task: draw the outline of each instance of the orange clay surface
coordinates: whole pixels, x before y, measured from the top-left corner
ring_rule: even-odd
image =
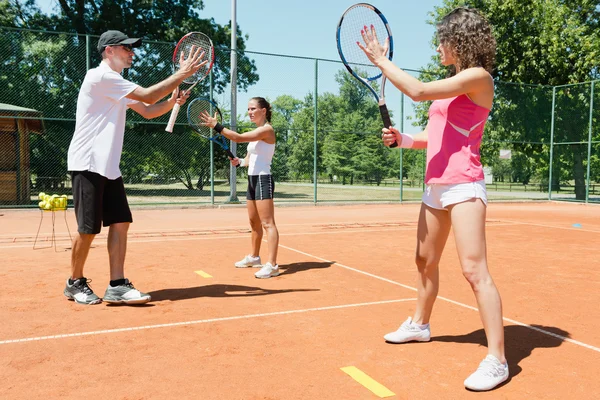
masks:
[[[488,263],[503,300],[507,356],[512,379],[492,392],[476,393],[464,390],[463,381],[486,355],[486,343],[472,290],[462,276],[452,235],[440,264],[441,288],[432,319],[432,342],[388,345],[382,335],[396,329],[414,311],[416,294],[414,255],[419,204],[276,207],[276,219],[280,233],[279,264],[283,274],[275,279],[255,280],[256,268],[238,269],[232,265],[250,251],[249,227],[245,207],[182,209],[134,209],[126,262],[126,275],[140,290],[151,293],[152,302],[142,306],[80,305],[67,301],[62,292],[70,271],[70,245],[63,212],[55,213],[56,248],[32,249],[42,213],[38,210],[0,210],[0,399],[379,399],[377,395],[342,371],[343,367],[354,366],[394,393],[393,399],[598,399],[600,395],[600,206],[554,203],[490,203],[487,212]],[[89,253],[85,274],[100,297],[108,284],[107,229],[102,230]],[[36,247],[50,246],[51,213],[45,213]],[[72,234],[77,228],[71,208],[65,216]],[[266,258],[268,244],[264,243],[260,254]]]

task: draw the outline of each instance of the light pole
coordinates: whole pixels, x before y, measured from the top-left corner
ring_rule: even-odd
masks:
[[[237,131],[237,49],[237,33],[236,10],[236,0],[232,0],[231,5],[231,32],[230,69],[231,102],[230,125],[231,130]],[[236,167],[230,165],[230,197],[229,202],[238,202],[236,187],[237,180]],[[230,144],[231,152],[237,156],[237,144],[232,140]]]

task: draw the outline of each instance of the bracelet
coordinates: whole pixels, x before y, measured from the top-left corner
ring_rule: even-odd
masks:
[[[414,140],[412,136],[412,135],[407,134],[403,133],[400,133],[401,138],[402,138],[401,142],[399,146],[401,148],[412,148],[414,144]]]
[[[243,167],[246,166],[245,160],[246,162],[245,158],[241,158],[243,159],[239,159],[239,166]]]
[[[217,123],[214,127],[213,129],[218,133],[220,134],[224,128],[225,127],[221,124],[217,122]]]

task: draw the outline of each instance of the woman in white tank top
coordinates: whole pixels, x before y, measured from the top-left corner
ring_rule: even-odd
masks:
[[[248,174],[247,207],[252,233],[251,240],[252,252],[234,264],[239,268],[253,267],[262,268],[254,274],[258,278],[268,278],[280,275],[279,267],[276,262],[279,236],[274,217],[274,205],[273,201],[274,187],[274,181],[271,174],[271,164],[275,148],[276,136],[273,128],[270,124],[271,116],[271,106],[263,97],[253,97],[248,104],[248,114],[250,119],[257,127],[253,130],[242,134],[223,127],[215,118],[205,113],[201,115],[205,125],[214,129],[225,137],[237,143],[248,143],[246,156],[242,159],[236,158],[231,160],[232,165],[237,166],[248,167]],[[264,230],[267,234],[268,244],[268,260],[263,266],[259,254]]]

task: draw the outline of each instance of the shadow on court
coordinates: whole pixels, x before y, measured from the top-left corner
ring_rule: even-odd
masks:
[[[505,347],[506,357],[509,364],[510,377],[514,377],[520,373],[522,369],[518,364],[524,359],[531,355],[534,350],[540,348],[552,348],[559,347],[564,341],[563,339],[539,332],[523,326],[515,325],[505,326]],[[432,337],[430,340],[440,342],[467,343],[472,343],[487,347],[486,337],[483,329],[480,329],[464,335],[446,336],[440,336]],[[532,327],[543,330],[551,334],[569,338],[571,333],[556,327],[531,324]]]
[[[211,285],[183,288],[179,288],[163,289],[148,293],[152,296],[152,302],[165,301],[175,301],[182,300],[205,297],[248,297],[269,295],[293,292],[306,292],[317,291],[320,289],[266,289],[257,287],[238,285],[215,284]]]
[[[336,261],[332,261],[330,262],[300,262],[287,264],[283,265],[279,265],[280,271],[280,275],[288,275],[300,272],[316,269],[322,269],[331,267]]]

